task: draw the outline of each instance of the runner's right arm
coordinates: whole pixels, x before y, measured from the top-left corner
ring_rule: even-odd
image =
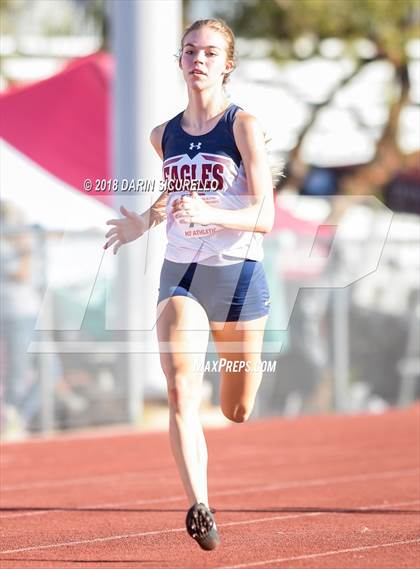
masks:
[[[108,240],[102,248],[107,249],[113,246],[113,253],[116,254],[122,245],[135,240],[143,235],[146,231],[159,224],[166,219],[166,206],[168,195],[166,189],[151,207],[142,214],[127,210],[122,204],[120,208],[120,211],[124,217],[120,219],[110,219],[105,223],[108,225],[114,226],[104,235]],[[163,158],[161,142],[166,123],[153,129],[151,136],[151,142],[159,156]]]
[[[156,226],[166,219],[166,206],[168,198],[168,191],[165,189],[162,194],[147,211],[144,212],[141,216],[146,223],[146,228],[148,230]],[[167,123],[166,122],[160,125],[159,125],[152,130],[150,137],[151,143],[159,157],[163,160],[163,153],[161,144],[163,133]]]

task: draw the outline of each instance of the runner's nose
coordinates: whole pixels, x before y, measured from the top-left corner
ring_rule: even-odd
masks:
[[[204,59],[204,53],[201,49],[200,51],[197,51],[194,59],[194,63],[203,63]]]

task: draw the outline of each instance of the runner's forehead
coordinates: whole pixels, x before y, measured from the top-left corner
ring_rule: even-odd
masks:
[[[192,47],[202,49],[216,49],[220,50],[224,48],[223,47],[215,45],[211,45],[201,46],[197,44],[191,43],[193,42],[189,42],[184,44],[184,48],[187,47]]]
[[[189,42],[184,44],[184,47],[190,46],[193,47],[197,47],[203,49],[222,49],[222,47],[218,45],[199,45],[195,43]]]
[[[226,41],[223,35],[218,31],[210,28],[202,28],[190,31],[185,37],[183,43],[183,47],[190,46],[195,48],[200,47],[204,49],[214,48],[222,50],[226,49]]]

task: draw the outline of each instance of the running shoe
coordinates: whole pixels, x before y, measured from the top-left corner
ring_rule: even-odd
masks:
[[[220,540],[213,514],[216,510],[207,508],[204,503],[196,503],[188,510],[186,518],[186,527],[189,534],[193,539],[195,539],[202,549],[207,550],[211,550],[216,548],[220,544]]]

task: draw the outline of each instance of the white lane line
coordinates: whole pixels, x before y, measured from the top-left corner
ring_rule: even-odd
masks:
[[[156,469],[150,469],[150,472],[136,471],[121,473],[106,473],[99,475],[69,478],[60,480],[44,480],[6,485],[3,483],[0,489],[0,493],[18,491],[30,490],[34,488],[44,488],[57,487],[85,483],[94,483],[107,480],[112,481],[116,479],[119,480],[123,477],[140,476],[155,478],[155,470],[166,471],[172,472],[174,467],[171,463],[166,465],[156,466]],[[299,457],[292,456],[284,456],[280,459],[275,459],[269,458],[270,467],[286,465],[293,463],[299,463],[308,464],[308,459],[303,460]],[[221,456],[221,459],[224,463],[230,459],[235,462],[240,458],[246,457],[243,452],[236,455],[236,448],[234,455]],[[265,449],[254,463],[250,464],[250,468],[260,468],[261,461],[267,458]],[[369,451],[369,458],[364,462],[370,462],[370,459],[377,454],[385,458],[395,457],[395,452],[384,457],[382,449],[379,452]],[[348,461],[354,458],[354,454],[350,452],[344,453],[340,451],[342,460],[338,462]],[[213,466],[213,472],[226,471],[226,464]],[[301,447],[296,450],[300,452],[314,449],[309,447]],[[330,451],[339,451],[338,447],[324,446]],[[246,454],[250,457],[252,457],[259,453],[250,452]],[[334,465],[339,461],[334,460]],[[5,476],[3,472],[3,481]]]
[[[420,504],[420,499],[415,501],[403,502],[391,504],[386,505],[382,504],[370,506],[357,507],[352,509],[358,510],[354,513],[360,513],[362,514],[364,510],[369,510],[373,508],[378,509],[384,509],[388,507],[399,507]],[[318,512],[302,512],[302,513],[284,516],[273,516],[268,519],[272,520],[278,520],[325,515],[330,514],[336,514],[341,512],[323,511]],[[250,523],[266,522],[268,518],[253,518],[253,519],[244,521],[232,522],[226,522],[222,524],[217,524],[219,528],[219,526],[229,526],[242,525]]]
[[[186,499],[185,495],[179,495],[166,498],[151,499],[132,502],[118,503],[107,503],[98,505],[74,506],[60,508],[48,510],[41,510],[33,512],[31,511],[12,514],[1,515],[0,520],[21,517],[39,515],[43,515],[53,513],[82,513],[86,511],[95,510],[101,511],[102,509],[109,508],[115,508],[131,506],[143,505],[167,502],[172,502],[184,500]]]
[[[416,468],[411,469],[383,471],[371,473],[348,476],[340,476],[336,477],[297,481],[290,481],[282,483],[262,486],[257,486],[233,490],[216,492],[211,494],[219,496],[226,495],[242,494],[243,492],[249,493],[262,490],[267,491],[273,491],[297,487],[316,486],[328,485],[332,483],[334,484],[363,481],[374,479],[392,478],[405,475],[409,476],[414,475],[418,475],[420,469]]]
[[[102,509],[109,508],[116,508],[160,503],[181,501],[186,499],[185,494],[170,496],[166,498],[145,499],[141,500],[117,503],[113,502],[109,503],[93,504],[89,504],[81,506],[73,506],[75,505],[64,506],[60,508],[52,508],[47,510],[41,509],[37,511],[31,511],[0,515],[0,520],[21,517],[39,515],[43,515],[53,513],[82,513],[86,511],[95,510],[101,511]],[[232,482],[231,477],[228,482]],[[7,510],[7,505],[3,509]],[[217,495],[217,492],[213,493]],[[133,510],[134,513],[137,510]],[[118,511],[117,509],[114,513]]]
[[[0,554],[4,554],[17,553],[41,549],[49,549],[59,547],[96,543],[102,541],[109,541],[127,538],[141,537],[153,535],[185,531],[185,527],[177,528],[165,530],[159,530],[148,532],[143,532],[97,538],[85,540],[65,542],[33,546],[11,550],[0,551]],[[289,519],[318,514],[318,512],[314,513],[299,514],[284,516],[278,516],[267,518],[262,518],[255,520],[248,520],[240,522],[217,523],[217,528],[227,525],[241,525],[264,521]]]
[[[185,527],[162,530],[157,530],[149,532],[142,532],[119,535],[101,537],[82,540],[63,542],[51,544],[44,544],[9,550],[0,551],[0,554],[4,554],[19,553],[29,551],[69,546],[88,544],[122,539],[127,538],[135,538],[169,533],[184,532]],[[251,525],[256,523],[287,520],[297,518],[327,515],[334,512],[304,512],[304,513],[281,516],[273,516],[262,518],[238,521],[234,522],[217,523],[218,528],[223,527],[243,525]],[[380,509],[384,508],[397,507],[418,504],[420,501],[416,501],[402,502],[390,504],[377,504],[360,507],[360,510],[366,509],[367,510],[374,508]]]
[[[277,484],[252,486],[227,490],[211,492],[212,497],[254,493],[276,491],[293,488],[299,488],[328,485],[371,480],[393,478],[401,476],[415,476],[419,474],[419,469],[409,469],[407,470],[401,470],[383,471],[374,473],[307,480],[297,481],[290,481]],[[185,495],[178,495],[165,498],[153,499],[125,502],[80,506],[81,513],[85,509],[90,509],[117,508],[131,506],[136,506],[155,503],[164,503],[168,501],[173,501],[186,500]],[[68,512],[68,508],[64,507],[63,508],[6,514],[0,515],[0,520],[25,516],[45,515],[52,513],[63,513]]]
[[[82,441],[88,441],[95,440],[99,438],[105,439],[112,438],[138,436],[151,437],[162,434],[162,430],[152,430],[139,433],[138,428],[121,428],[113,427],[109,429],[100,429],[96,432],[85,431],[80,433],[74,433],[70,434],[62,433],[59,435],[47,435],[18,440],[1,440],[0,446],[9,449],[14,447],[17,448],[27,445],[35,445],[44,444],[46,446],[52,443],[57,443],[62,444]]]
[[[119,479],[124,476],[149,476],[154,478],[156,469],[167,471],[174,471],[174,464],[168,464],[166,465],[157,465],[155,470],[151,470],[151,472],[135,471],[124,473],[107,473],[100,475],[80,477],[69,478],[61,480],[41,480],[7,485],[3,484],[0,489],[1,493],[8,492],[27,490],[44,487],[49,488],[52,486],[63,486],[84,483],[95,483],[102,480],[108,479],[111,481],[115,479]],[[293,455],[279,460],[270,460],[270,466],[289,465],[297,460]],[[225,463],[230,459],[234,462],[243,457],[244,453],[237,453],[235,448],[235,454],[221,455],[219,459]],[[266,449],[260,458],[256,456],[257,460],[250,466],[255,468],[260,466],[260,461],[266,459]],[[226,464],[222,465],[216,465],[212,467],[213,472],[226,471]],[[331,451],[339,451],[338,447],[332,447]],[[259,453],[249,452],[250,457],[254,456]],[[314,450],[307,447],[303,450]],[[3,481],[5,477],[5,473],[3,473]],[[299,448],[299,452],[303,451]]]
[[[415,538],[417,539],[403,540],[382,544],[350,548],[337,550],[333,550],[325,552],[290,557],[286,557],[255,562],[233,565],[216,567],[216,569],[241,569],[247,567],[253,567],[266,565],[274,563],[281,563],[322,557],[347,553],[365,551],[385,547],[391,547],[420,542],[420,538]]]
[[[46,488],[68,486],[82,484],[94,484],[104,482],[112,482],[116,480],[119,481],[126,478],[142,478],[146,479],[150,478],[155,480],[158,478],[163,479],[163,476],[158,477],[155,471],[150,472],[132,471],[134,472],[129,472],[91,476],[59,480],[45,480],[37,482],[10,485],[1,487],[1,494],[8,492],[31,490],[35,488]],[[173,467],[168,466],[166,467],[159,467],[159,471],[173,469]]]
[[[0,554],[8,554],[17,553],[36,550],[49,549],[60,547],[88,544],[111,541],[116,540],[133,538],[153,535],[186,531],[185,528],[174,528],[176,529],[160,530],[148,532],[132,533],[119,535],[100,537],[87,540],[81,540],[34,546],[23,548],[1,551]]]
[[[43,480],[6,485],[3,484],[0,488],[0,494],[8,492],[31,490],[35,488],[44,488],[59,487],[84,483],[89,484],[94,484],[98,482],[119,480],[126,477],[142,477],[156,479],[156,470],[162,471],[175,472],[174,465],[162,465],[164,466],[157,465],[155,469],[148,472],[138,471],[134,471],[126,473],[108,473],[101,475],[90,476],[70,478],[59,480]],[[270,461],[270,466],[289,465],[297,460],[294,458],[283,459],[274,461]],[[226,464],[218,466],[214,466],[212,470],[215,472],[226,472]],[[222,458],[224,464],[229,458],[233,461],[237,461],[239,457],[226,456]],[[250,465],[251,468],[255,468],[260,467],[260,462],[256,462]]]

